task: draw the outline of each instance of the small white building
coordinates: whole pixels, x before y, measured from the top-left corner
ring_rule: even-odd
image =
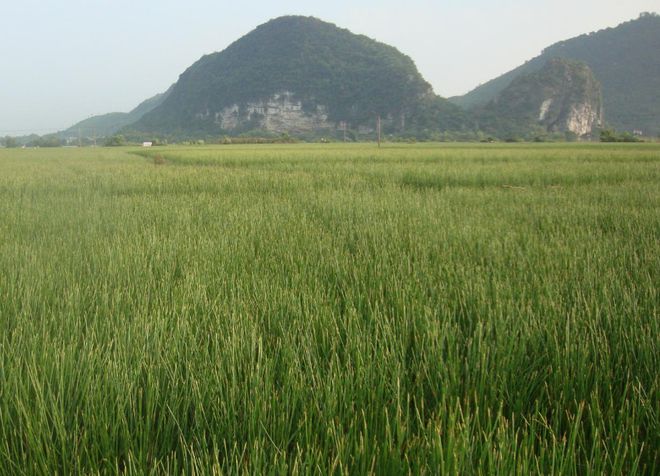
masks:
[[[143,142],[142,147],[151,147],[153,146],[153,142]]]

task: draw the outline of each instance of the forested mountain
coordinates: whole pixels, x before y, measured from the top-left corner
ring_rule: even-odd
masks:
[[[144,102],[129,113],[114,113],[90,118],[58,134],[59,138],[82,137],[106,137],[119,133],[135,140],[143,138],[216,138],[226,135],[290,134],[301,137],[332,137],[373,138],[379,116],[384,134],[423,139],[473,139],[491,136],[498,138],[535,138],[590,137],[595,128],[609,125],[627,131],[640,130],[647,135],[660,134],[660,16],[645,13],[634,21],[551,45],[536,58],[462,96],[448,100],[438,96],[420,74],[411,58],[392,47],[312,17],[293,16],[279,17],[260,26],[222,51],[204,56],[185,71],[168,91]]]
[[[161,105],[148,113],[129,129],[140,133],[155,133],[182,136],[246,132],[252,130],[299,133],[337,130],[345,126],[357,133],[367,134],[373,131],[377,116],[381,116],[385,132],[402,133],[425,129],[448,127],[460,129],[467,126],[466,116],[459,108],[434,94],[431,87],[421,76],[412,60],[394,48],[311,17],[290,16],[276,19],[262,25],[221,52],[205,56],[185,71]]]
[[[558,58],[552,58],[540,70],[516,77],[508,86],[486,105],[475,109],[474,113],[478,121],[478,127],[486,133],[506,138],[542,139],[550,135],[556,138],[589,138],[596,127],[600,127],[602,123],[601,87],[588,66],[584,63]]]
[[[136,122],[145,114],[161,104],[169,94],[172,88],[165,92],[152,97],[144,101],[131,111],[127,113],[119,112],[105,114],[91,117],[80,122],[57,134],[61,138],[65,139],[73,137],[106,137],[111,136],[127,126]]]
[[[482,107],[494,99],[518,77],[535,72],[544,67],[550,59],[559,57],[583,62],[589,66],[602,86],[604,117],[606,123],[622,130],[641,130],[650,135],[660,134],[660,16],[653,14],[642,14],[638,19],[624,23],[614,28],[610,28],[557,43],[544,50],[540,56],[509,72],[482,85],[464,96],[451,98],[452,102],[469,110]]]

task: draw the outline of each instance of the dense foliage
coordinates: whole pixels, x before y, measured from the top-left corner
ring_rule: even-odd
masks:
[[[544,50],[541,55],[510,72],[486,83],[464,96],[450,99],[455,103],[467,108],[482,106],[494,99],[517,77],[541,69],[549,59],[556,57],[566,58],[584,62],[591,68],[602,86],[604,110],[606,122],[618,129],[630,131],[640,130],[650,137],[660,133],[660,49],[660,16],[653,14],[642,14],[639,19],[624,23],[615,28],[610,28],[581,36],[555,44]]]
[[[373,129],[376,116],[381,115],[388,130],[403,129],[401,116],[410,117],[423,101],[428,101],[426,108],[440,107],[447,118],[442,120],[463,127],[461,110],[447,101],[435,97],[429,84],[421,77],[412,60],[392,47],[350,32],[314,18],[300,17],[282,17],[262,25],[221,52],[205,56],[184,72],[163,104],[143,117],[132,130],[176,134],[216,134],[220,132],[214,114],[229,106],[262,100],[286,91],[294,93],[303,105],[303,110],[316,111],[319,105],[327,107],[329,120],[336,123],[346,121],[352,129],[368,123]],[[422,118],[416,117],[417,126],[428,127],[432,124],[419,124]]]
[[[7,148],[14,148],[18,147],[19,144],[15,137],[7,136],[3,137],[5,138],[0,138],[0,145]]]
[[[109,147],[118,147],[124,145],[125,145],[126,142],[124,136],[120,134],[109,137],[104,140],[104,146]]]
[[[588,66],[583,63],[557,58],[553,58],[546,63],[543,68],[538,71],[516,77],[496,98],[483,107],[473,110],[480,129],[486,133],[495,135],[502,138],[517,138],[531,140],[559,134],[565,138],[569,132],[565,126],[575,104],[588,104],[596,111],[601,111],[601,88]],[[541,106],[545,101],[546,109],[541,112]]]
[[[640,138],[628,132],[619,133],[613,129],[604,129],[600,131],[600,141],[603,142],[641,142]]]
[[[50,134],[42,136],[37,136],[29,140],[25,145],[29,147],[41,148],[42,147],[50,148],[57,147],[64,145],[64,141],[56,134]]]
[[[542,475],[659,475],[660,355],[660,146],[653,144],[427,146],[249,146],[143,149],[141,158],[124,149],[0,150],[0,475],[314,474]]]

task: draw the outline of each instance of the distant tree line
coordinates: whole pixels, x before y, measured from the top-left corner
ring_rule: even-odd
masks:
[[[629,132],[618,133],[615,129],[603,129],[600,133],[600,141],[603,142],[613,143],[614,142],[643,142],[640,138]]]
[[[126,140],[124,136],[122,135],[115,135],[105,139],[104,144],[104,146],[109,147],[115,147],[122,146],[126,144]]]
[[[177,135],[156,137],[144,135],[127,135],[117,134],[103,139],[98,144],[107,147],[138,145],[145,141],[149,141],[155,146],[164,146],[170,144],[193,145],[216,144],[281,144],[303,142],[366,142],[376,140],[375,132],[359,134],[355,129],[311,132],[292,136],[287,133],[278,134],[270,131],[256,129],[237,135],[207,135],[196,137]],[[563,142],[574,142],[580,139],[572,132],[561,132],[551,133],[541,127],[522,129],[513,127],[505,129],[499,134],[494,131],[471,130],[455,131],[442,131],[421,127],[417,127],[404,133],[396,133],[384,130],[382,139],[387,142]],[[44,136],[13,137],[9,136],[0,137],[0,146],[7,148],[16,148],[21,146],[50,148],[68,145],[66,140],[52,134]],[[630,132],[619,132],[612,128],[607,128],[594,133],[594,139],[598,138],[601,142],[618,143],[630,143],[643,142],[642,138]],[[87,139],[83,139],[71,145],[91,146],[97,144]]]
[[[9,136],[7,136],[3,138],[0,138],[0,145],[1,145],[7,148],[15,148],[19,146],[19,145],[18,141],[14,138]]]

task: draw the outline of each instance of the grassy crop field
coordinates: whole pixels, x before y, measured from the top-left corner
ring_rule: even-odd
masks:
[[[438,145],[346,145],[342,144],[129,149],[0,150],[0,474],[485,474],[658,474],[660,470],[660,297],[660,144],[620,145]]]

